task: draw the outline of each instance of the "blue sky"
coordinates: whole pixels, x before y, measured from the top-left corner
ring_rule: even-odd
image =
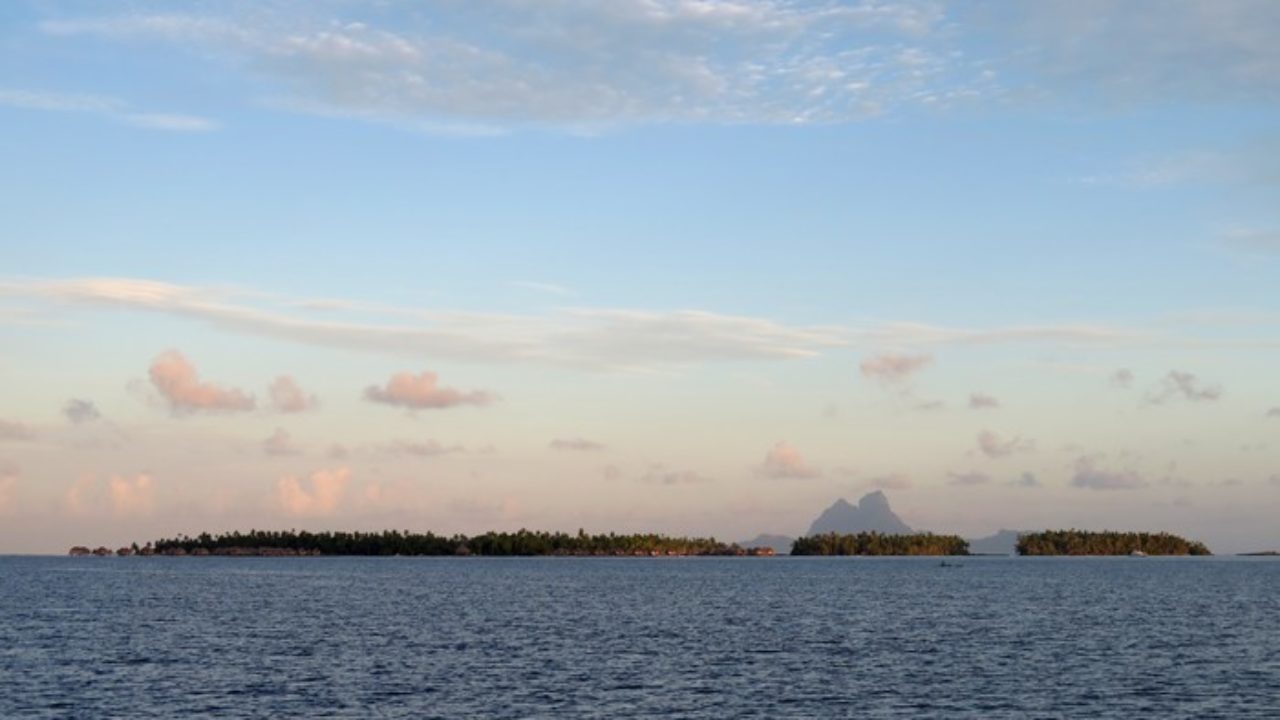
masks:
[[[161,532],[305,523],[320,527],[402,525],[464,531],[513,526],[651,529],[747,537],[761,531],[798,532],[833,498],[883,487],[910,524],[975,535],[1006,527],[1141,525],[1193,534],[1224,550],[1280,545],[1272,518],[1280,500],[1280,386],[1275,379],[1280,262],[1279,8],[1269,2],[704,2],[689,0],[398,5],[375,3],[8,3],[0,18],[0,508],[0,551],[59,550],[85,531],[117,543]],[[282,411],[267,386],[283,375],[319,401]],[[394,403],[369,399],[401,373],[414,379]],[[93,404],[92,419],[63,413],[72,398]],[[450,402],[474,390],[489,394],[486,403]]]

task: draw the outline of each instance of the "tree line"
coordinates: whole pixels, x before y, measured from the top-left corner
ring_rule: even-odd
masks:
[[[1087,531],[1072,529],[1020,534],[1015,548],[1019,555],[1128,555],[1134,553],[1141,553],[1149,555],[1211,555],[1210,550],[1201,542],[1188,540],[1169,533],[1098,531]]]
[[[968,541],[954,535],[938,535],[930,533],[898,534],[883,534],[875,532],[863,532],[855,534],[839,534],[834,532],[819,535],[799,537],[792,544],[791,555],[856,556],[873,556],[968,555]]]
[[[505,556],[582,555],[586,556],[733,555],[771,554],[724,543],[711,538],[670,537],[657,534],[589,534],[582,530],[574,533],[521,530],[514,532],[489,532],[471,537],[459,534],[449,536],[393,530],[374,532],[322,531],[233,531],[214,535],[206,532],[193,537],[185,535],[157,540],[141,549],[141,554],[224,555],[268,555],[445,556],[458,555]]]

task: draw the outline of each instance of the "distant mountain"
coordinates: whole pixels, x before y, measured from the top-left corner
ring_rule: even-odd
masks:
[[[1002,529],[992,536],[969,540],[969,552],[977,554],[1013,554],[1019,534],[1026,531],[1021,531]]]
[[[814,521],[809,530],[809,536],[833,532],[843,534],[850,534],[862,532],[878,532],[884,534],[907,534],[913,532],[891,509],[886,496],[880,491],[875,491],[862,497],[857,504],[851,504],[840,498]]]
[[[761,534],[752,540],[736,543],[742,547],[748,549],[760,547],[768,547],[773,549],[776,554],[783,555],[790,553],[794,539],[788,536],[768,534]]]

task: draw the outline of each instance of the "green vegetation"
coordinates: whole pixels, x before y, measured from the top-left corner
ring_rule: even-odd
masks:
[[[491,532],[469,538],[463,535],[444,536],[406,531],[361,532],[251,531],[161,539],[141,549],[139,554],[186,555],[338,555],[383,556],[399,555],[428,556],[473,555],[488,556],[625,556],[750,555],[767,553],[747,550],[709,538],[668,537],[655,534],[618,535],[613,533],[590,535],[579,529],[577,535],[522,530],[513,533]]]
[[[968,555],[968,541],[953,535],[937,535],[930,533],[902,534],[882,534],[874,532],[863,532],[856,534],[843,534],[831,533],[797,538],[794,542],[791,551],[792,555],[890,556],[895,555]]]
[[[1016,546],[1018,555],[1128,555],[1135,552],[1151,555],[1212,555],[1203,543],[1188,540],[1168,533],[1124,532],[1107,531],[1095,532],[1071,529],[1020,534]]]

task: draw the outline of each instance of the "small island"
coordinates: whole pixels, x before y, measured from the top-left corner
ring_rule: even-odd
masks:
[[[746,548],[708,538],[669,537],[657,534],[598,534],[533,531],[522,529],[516,532],[489,532],[471,537],[459,534],[450,536],[394,530],[378,532],[310,531],[234,531],[215,535],[204,533],[194,537],[183,535],[159,540],[119,551],[119,555],[275,557],[284,556],[590,556],[631,557],[720,556],[773,556],[771,548]],[[80,546],[70,550],[72,555],[88,554]]]
[[[1124,555],[1145,556],[1171,556],[1184,555],[1205,556],[1213,554],[1203,543],[1186,539],[1169,533],[1098,531],[1069,530],[1054,530],[1019,534],[1016,546],[1017,554],[1027,556],[1120,556]]]
[[[863,532],[855,534],[839,534],[833,532],[797,538],[792,545],[791,555],[826,556],[945,556],[968,555],[968,541],[954,535],[938,535],[930,533],[886,534],[875,532]]]

